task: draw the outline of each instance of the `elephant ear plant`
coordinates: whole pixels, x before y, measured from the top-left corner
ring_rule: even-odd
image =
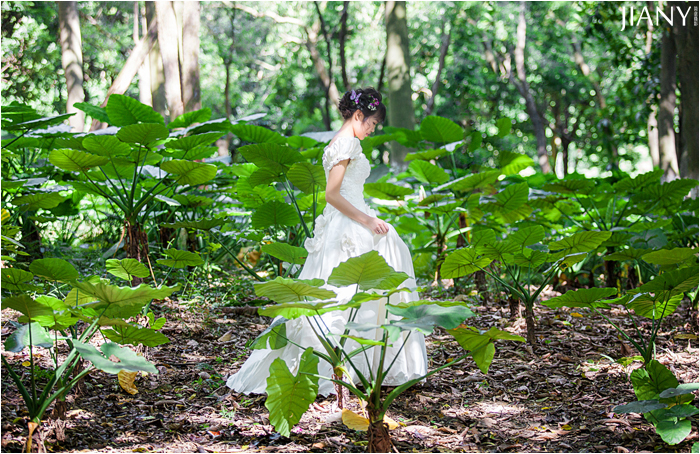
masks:
[[[408,277],[405,273],[394,271],[375,250],[360,256],[348,259],[333,270],[326,284],[321,278],[307,281],[281,278],[255,286],[257,295],[264,295],[279,303],[259,310],[260,315],[279,316],[268,331],[257,339],[273,348],[281,348],[289,342],[284,327],[287,320],[304,316],[308,317],[305,321],[324,347],[322,352],[310,347],[305,349],[294,374],[284,360],[278,358],[271,364],[267,387],[268,398],[265,405],[270,411],[270,421],[281,434],[289,436],[292,426],[298,423],[318,394],[318,380],[324,379],[346,388],[364,403],[368,417],[368,452],[391,452],[391,442],[384,416],[392,402],[409,387],[447,367],[462,364],[464,359],[471,355],[482,372],[487,372],[495,353],[494,341],[498,339],[524,341],[521,337],[493,328],[484,332],[461,323],[475,314],[458,302],[424,300],[392,303],[388,296],[405,290],[400,287]],[[381,388],[394,363],[387,355],[389,346],[398,345],[400,353],[413,331],[431,334],[435,326],[444,327],[467,352],[452,361],[396,388],[383,397]],[[319,316],[325,312],[348,310],[350,319],[343,334],[338,337],[324,329],[324,322]],[[353,321],[364,304],[378,301],[383,322],[376,324],[360,324]],[[334,292],[324,288],[325,284],[335,287],[356,285],[356,293],[348,301],[341,303],[327,299],[334,296]],[[336,373],[334,377],[325,377],[318,374],[319,358],[329,363]],[[379,359],[377,367],[370,366],[366,351],[371,348]],[[354,371],[362,386],[356,386],[347,374],[337,372],[344,369]],[[380,339],[362,336],[367,333],[381,333]],[[368,374],[360,371],[360,363],[367,362]]]
[[[698,389],[698,383],[680,384],[672,372],[656,359],[655,341],[664,318],[673,313],[685,295],[693,295],[697,299],[698,276],[697,249],[676,248],[654,251],[642,255],[641,259],[651,265],[658,265],[663,271],[652,280],[618,298],[605,299],[617,295],[617,288],[595,288],[570,291],[559,297],[553,298],[543,304],[550,307],[586,308],[603,318],[620,333],[621,337],[630,342],[640,354],[634,358],[643,361],[643,367],[633,370],[629,377],[638,401],[616,407],[612,410],[617,413],[642,413],[646,419],[654,425],[656,431],[666,443],[674,445],[682,441],[691,433],[691,416],[697,420],[698,409],[689,403],[694,400],[693,391]],[[634,328],[632,334],[611,320],[602,310],[612,305],[621,305]],[[637,316],[651,320],[651,329],[646,335],[632,312]]]
[[[27,440],[27,453],[31,450],[32,433],[40,424],[46,410],[54,401],[58,404],[64,400],[67,393],[90,371],[98,369],[110,374],[116,374],[121,370],[159,373],[155,367],[128,347],[118,344],[128,344],[153,346],[168,342],[166,337],[152,328],[145,328],[129,321],[131,317],[137,316],[145,305],[155,298],[161,299],[171,295],[179,286],[154,288],[143,283],[137,287],[119,287],[98,276],[92,276],[79,282],[79,272],[67,261],[55,258],[34,260],[27,271],[16,268],[1,269],[3,291],[2,308],[11,308],[21,313],[17,327],[4,344],[6,351],[19,352],[28,346],[30,367],[28,374],[18,373],[3,356],[2,363],[20,392],[29,413],[29,436]],[[53,364],[46,383],[40,388],[40,367],[35,363],[34,352],[36,348],[48,348]],[[97,348],[89,342],[98,331],[110,340]],[[112,269],[119,268],[118,275],[128,268],[132,271],[125,274],[129,279],[134,271],[131,263],[112,264]],[[68,355],[61,361],[56,348],[64,342],[68,348]],[[81,370],[78,366],[81,358],[90,364]],[[110,361],[112,354],[119,362]],[[35,285],[35,278],[39,279],[40,286]]]
[[[544,244],[546,234],[543,226],[522,224],[520,228],[504,239],[498,237],[493,229],[474,230],[470,247],[456,250],[447,257],[442,267],[444,277],[455,278],[468,275],[480,270],[484,271],[507,289],[512,296],[524,303],[526,311],[527,335],[528,343],[534,345],[536,341],[535,332],[534,304],[538,297],[557,272],[585,259],[589,252],[594,251],[611,236],[611,232],[580,232],[565,238]],[[497,262],[502,266],[496,267]]]

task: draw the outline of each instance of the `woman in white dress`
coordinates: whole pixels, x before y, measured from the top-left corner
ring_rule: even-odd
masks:
[[[348,91],[339,102],[339,110],[345,122],[325,149],[322,159],[327,181],[325,197],[327,204],[322,215],[317,218],[313,238],[308,238],[304,244],[309,254],[298,279],[328,279],[333,269],[343,261],[375,249],[394,270],[406,272],[410,276],[401,286],[409,288],[416,288],[415,277],[410,252],[393,227],[377,217],[375,211],[368,207],[363,198],[363,185],[370,172],[370,163],[362,151],[360,141],[369,136],[385,117],[386,109],[382,102],[382,96],[373,88]],[[277,350],[254,350],[239,371],[228,378],[227,385],[238,393],[264,393],[270,366],[275,359],[283,358],[292,373],[296,374],[303,348],[312,346],[319,351],[325,351],[311,328],[307,316],[286,322],[286,336],[291,342]],[[395,386],[424,375],[428,372],[424,335],[414,330],[401,350],[408,331],[389,348],[387,366],[396,359],[384,381],[385,385]],[[386,298],[378,301],[364,303],[353,321],[364,324],[384,324]],[[343,334],[350,310],[325,313],[320,324],[328,328],[331,333]],[[354,366],[369,378],[370,367],[376,372],[380,352],[376,347],[353,358]],[[336,292],[340,303],[348,301],[356,291],[356,286],[341,287],[323,286]],[[390,298],[391,303],[418,300],[418,293],[412,291],[394,294]],[[319,394],[326,395],[336,392],[333,383],[327,380],[319,380]],[[330,377],[333,373],[331,366],[321,359],[318,367],[320,376]],[[351,332],[352,335],[381,339],[382,330],[377,328],[376,332]],[[349,352],[358,347],[357,343],[349,340],[344,348]],[[359,382],[352,368],[346,367],[354,381]]]

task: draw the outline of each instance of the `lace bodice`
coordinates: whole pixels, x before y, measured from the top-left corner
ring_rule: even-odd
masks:
[[[340,194],[354,206],[359,209],[364,211],[365,203],[363,195],[363,190],[364,182],[370,174],[371,167],[369,161],[363,153],[359,139],[355,138],[340,137],[330,145],[325,148],[322,160],[327,180],[331,168],[341,161],[346,159],[350,159],[341,185]],[[325,210],[336,210],[329,203]]]

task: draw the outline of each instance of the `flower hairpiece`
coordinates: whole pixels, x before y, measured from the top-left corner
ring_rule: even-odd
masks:
[[[378,101],[374,96],[371,97],[372,101],[367,107],[370,110],[375,111],[379,105],[379,99]]]
[[[360,93],[356,93],[355,90],[352,90],[351,94],[350,99],[356,103],[354,104],[359,104],[360,97]]]

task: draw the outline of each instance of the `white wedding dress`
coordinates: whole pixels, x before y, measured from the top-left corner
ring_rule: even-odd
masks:
[[[309,254],[298,279],[320,278],[325,281],[337,265],[351,257],[357,256],[375,249],[394,270],[406,272],[410,277],[401,286],[411,288],[416,287],[414,270],[409,249],[391,225],[387,234],[378,235],[344,215],[331,205],[327,204],[322,215],[317,218],[312,238],[306,239],[305,246]],[[323,165],[327,179],[330,169],[342,160],[350,159],[339,193],[354,206],[366,214],[376,217],[376,213],[366,205],[363,196],[363,185],[370,172],[370,163],[362,152],[359,139],[341,137],[324,149]],[[283,358],[292,373],[297,374],[299,360],[303,350],[289,342],[285,347],[275,350],[266,349],[254,350],[238,372],[228,378],[227,385],[238,393],[265,393],[269,367],[276,358]],[[385,360],[385,369],[396,359],[385,379],[383,384],[395,386],[424,375],[427,371],[427,358],[424,337],[419,331],[402,332],[402,337],[393,343]],[[304,348],[311,346],[321,352],[325,351],[311,328],[309,318],[302,317],[286,322],[286,337]],[[385,310],[386,298],[376,301],[364,303],[358,312],[354,322],[365,324],[385,324]],[[368,379],[370,369],[377,371],[380,354],[378,346],[366,351],[367,355],[360,354],[352,358],[353,363]],[[325,325],[333,333],[342,334],[348,321],[350,310],[325,313],[322,317],[321,326]],[[327,285],[323,286],[336,292],[340,303],[348,301],[356,291],[355,286],[337,287]],[[390,296],[391,303],[419,300],[418,294],[414,291],[398,293]],[[327,380],[319,380],[319,393],[326,396],[335,392],[333,383]],[[354,332],[349,334],[366,338],[381,339],[383,330],[378,329],[372,331]],[[321,358],[318,365],[319,376],[332,377],[332,367]],[[349,352],[360,346],[349,338],[344,348]],[[345,365],[355,383],[359,382],[351,366]],[[407,335],[408,339],[397,358],[397,354]],[[399,319],[391,314],[389,319]],[[340,338],[333,336],[336,341]]]

